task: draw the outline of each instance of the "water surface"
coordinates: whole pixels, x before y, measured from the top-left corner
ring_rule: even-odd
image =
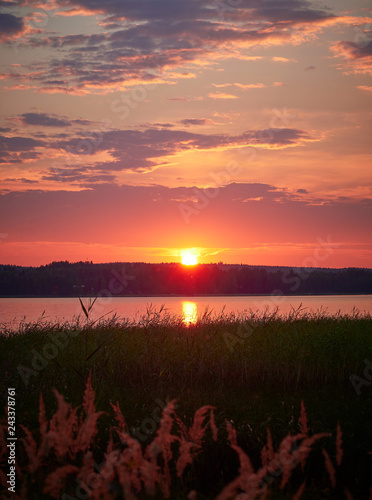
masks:
[[[218,315],[222,311],[240,313],[255,311],[273,310],[278,306],[280,314],[288,314],[293,308],[297,309],[301,306],[304,311],[325,311],[331,314],[341,311],[342,315],[352,313],[353,308],[372,314],[372,295],[339,295],[307,296],[288,296],[284,297],[266,296],[225,296],[181,297],[170,296],[156,297],[104,297],[98,298],[92,309],[91,318],[96,319],[104,315],[111,316],[115,313],[121,317],[132,318],[137,318],[146,313],[148,308],[159,310],[163,305],[165,310],[172,314],[181,315],[186,323],[193,323],[208,310],[212,311],[212,315]],[[42,316],[49,321],[63,320],[70,321],[82,312],[78,298],[0,298],[0,322],[13,322],[17,324],[20,320],[35,321]],[[84,305],[89,306],[89,298],[83,298]]]

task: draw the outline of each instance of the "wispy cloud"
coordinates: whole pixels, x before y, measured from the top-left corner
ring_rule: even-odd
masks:
[[[246,84],[235,83],[234,85],[239,88],[243,90],[262,88],[268,87],[266,85],[262,83],[258,83]]]
[[[274,57],[272,57],[272,61],[277,62],[287,63],[292,62],[297,62],[297,60],[292,58],[289,58],[278,56]]]
[[[361,85],[356,87],[359,89],[367,92],[372,92],[372,86]]]
[[[209,125],[215,123],[213,120],[209,119],[199,119],[193,118],[191,119],[183,119],[178,122],[182,124],[183,125],[188,127],[191,126],[200,126]]]
[[[209,98],[216,99],[235,99],[239,98],[235,95],[221,92],[216,92],[214,93],[209,93],[208,96]]]
[[[82,125],[84,126],[91,125],[94,123],[92,121],[84,119],[78,119],[70,120],[66,117],[64,117],[54,114],[50,114],[39,112],[31,112],[27,113],[24,113],[13,119],[18,121],[25,125],[31,125],[45,127],[69,127],[73,125]]]

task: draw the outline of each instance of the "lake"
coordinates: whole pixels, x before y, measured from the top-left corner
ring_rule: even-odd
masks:
[[[321,310],[331,314],[341,311],[342,314],[349,314],[355,308],[362,312],[372,313],[372,295],[339,295],[311,296],[221,296],[187,297],[170,296],[156,297],[104,297],[98,298],[92,309],[91,318],[96,319],[104,315],[111,316],[115,313],[120,317],[137,318],[146,313],[148,306],[158,310],[163,306],[170,313],[181,316],[186,324],[194,323],[207,309],[212,311],[212,315],[217,315],[223,310],[227,313],[233,312],[240,313],[267,309],[272,312],[278,306],[280,314],[287,314],[293,309],[298,309],[301,304],[305,312]],[[78,315],[82,315],[82,310],[78,298],[0,298],[0,322],[17,324],[24,319],[29,322],[35,321],[43,315],[48,321],[63,320],[70,321]],[[82,298],[84,303],[88,308],[89,298]]]

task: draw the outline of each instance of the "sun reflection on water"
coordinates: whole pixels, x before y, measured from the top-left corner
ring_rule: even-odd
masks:
[[[198,318],[197,313],[197,305],[195,302],[187,301],[183,301],[182,304],[182,310],[183,322],[186,326],[190,326],[196,324]]]

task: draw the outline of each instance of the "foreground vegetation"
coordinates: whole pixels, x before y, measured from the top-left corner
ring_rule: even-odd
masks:
[[[372,435],[371,419],[372,401],[372,317],[356,313],[352,316],[312,314],[296,311],[283,318],[274,313],[251,313],[245,316],[225,315],[215,318],[208,312],[194,325],[186,326],[181,319],[150,307],[146,316],[134,323],[116,317],[92,321],[86,307],[87,319],[78,318],[73,324],[22,323],[15,332],[3,325],[0,337],[0,375],[5,387],[15,387],[17,395],[17,431],[19,440],[26,434],[26,442],[19,441],[19,464],[27,490],[26,498],[53,498],[53,481],[61,490],[54,498],[82,498],[76,495],[76,479],[89,472],[89,456],[96,463],[95,474],[99,473],[110,451],[119,450],[116,458],[140,481],[149,456],[145,452],[165,434],[178,436],[170,446],[169,477],[170,498],[199,498],[217,498],[232,481],[241,476],[241,486],[223,498],[259,498],[266,493],[271,498],[320,498],[370,499]],[[99,497],[97,488],[83,498],[148,498],[164,498],[164,480],[159,480],[151,491],[143,485],[125,490],[117,469],[105,495]],[[37,454],[43,433],[63,432],[64,425],[70,425],[70,444],[76,448],[66,448],[64,454],[53,445],[52,433],[48,447],[42,446],[39,469],[30,467],[30,450]],[[261,482],[268,472],[265,468],[285,448],[290,455],[301,449],[287,472],[288,482],[282,483],[285,464],[272,463],[272,480]],[[159,477],[167,473],[165,456],[158,452]],[[74,444],[87,420],[84,445],[81,450]],[[94,411],[87,401],[93,401],[93,390],[85,388],[90,373],[95,395]],[[46,417],[40,416],[39,393],[43,395]],[[195,420],[199,422],[199,437],[189,434]],[[253,473],[263,475],[255,487],[251,485]],[[181,458],[190,458],[180,474]],[[125,466],[119,456],[123,453],[129,461]],[[120,416],[119,407],[125,417],[125,428]],[[83,400],[85,410],[71,410],[80,406]],[[56,399],[53,389],[64,395]],[[60,468],[68,465],[73,468],[58,472]],[[119,432],[127,436],[124,444]],[[309,417],[305,423],[304,406]],[[54,476],[45,483],[46,478],[54,472]],[[31,434],[36,441],[33,449]],[[288,434],[298,437],[285,439]]]

